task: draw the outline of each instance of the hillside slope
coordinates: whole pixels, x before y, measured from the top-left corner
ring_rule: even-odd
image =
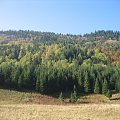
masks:
[[[48,105],[46,104],[52,104],[50,105],[54,104],[58,105],[62,103],[57,99],[46,95],[42,95],[37,93],[27,92],[20,92],[12,90],[10,90],[0,89],[0,104],[44,104]]]
[[[59,96],[58,94],[54,95],[55,97],[48,96],[46,95],[42,95],[38,93],[30,92],[22,92],[11,90],[0,89],[0,105],[11,104],[36,104],[53,105],[69,105],[73,103],[69,103],[68,100],[70,98],[66,97],[65,96],[64,102],[61,102],[58,98],[57,96]],[[103,96],[105,95],[91,94],[82,96],[78,96],[78,100],[75,104],[103,104],[120,104],[120,93],[116,94],[112,94],[114,95],[112,97],[110,101],[107,97]]]

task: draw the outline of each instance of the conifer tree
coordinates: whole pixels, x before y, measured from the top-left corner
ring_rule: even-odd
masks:
[[[103,83],[102,90],[102,94],[106,95],[108,91],[108,83],[106,79],[105,79]]]
[[[83,86],[84,84],[81,73],[79,77],[78,75],[79,79],[78,77],[78,83],[80,90],[80,92],[83,92],[84,91]]]
[[[99,79],[96,79],[94,89],[94,93],[99,94],[100,92],[100,84],[98,80]]]
[[[39,78],[37,78],[36,83],[36,90],[39,91],[40,89],[40,82]]]
[[[71,92],[70,101],[71,102],[73,103],[77,101],[77,94],[75,84],[74,87],[73,92]]]
[[[69,101],[72,102],[74,102],[74,99],[73,92],[71,92],[70,99]]]
[[[106,94],[106,96],[110,99],[112,97],[112,93],[109,89]]]
[[[87,94],[89,91],[90,84],[89,81],[88,74],[87,71],[85,75],[84,86],[84,90]]]
[[[115,90],[118,92],[120,92],[120,76],[118,79],[118,76],[115,84]]]
[[[59,95],[59,100],[64,101],[63,93],[61,92]]]

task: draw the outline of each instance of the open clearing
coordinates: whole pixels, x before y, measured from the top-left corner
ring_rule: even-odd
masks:
[[[72,105],[67,106],[49,105],[25,105],[21,104],[23,105],[0,105],[0,120],[120,120],[120,105],[118,104],[86,104],[76,105],[72,106]]]
[[[41,95],[36,93],[20,92],[12,90],[8,90],[0,89],[0,120],[120,120],[120,94],[114,94],[111,100],[102,95],[92,95],[82,96],[79,100],[77,104],[73,104],[63,103],[57,99],[49,96]]]

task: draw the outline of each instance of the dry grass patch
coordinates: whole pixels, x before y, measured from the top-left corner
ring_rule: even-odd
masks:
[[[120,93],[116,94],[115,93],[110,101],[107,97],[106,97],[102,95],[93,94],[85,96],[81,96],[79,100],[78,99],[77,104],[69,104],[63,103],[57,99],[52,97],[35,93],[17,92],[19,91],[8,90],[0,89],[0,120],[120,120]],[[88,103],[86,104],[80,104],[82,103]]]
[[[54,105],[52,104],[59,105],[61,104],[61,101],[60,101],[56,98],[50,96],[44,95],[38,94],[40,93],[26,92],[20,92],[12,90],[8,90],[0,89],[0,104],[47,104]]]
[[[80,100],[79,98],[78,103],[93,103],[97,104],[104,103],[110,103],[110,101],[106,96],[98,94],[91,94],[89,95],[88,95],[80,97]]]
[[[0,120],[120,120],[120,104],[82,104],[80,105],[63,106],[51,105],[0,105]]]

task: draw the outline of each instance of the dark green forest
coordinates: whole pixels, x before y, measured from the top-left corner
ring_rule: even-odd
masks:
[[[65,92],[70,92],[75,91],[78,93],[83,93],[87,94],[92,93],[99,94],[103,94],[107,96],[113,91],[120,92],[120,31],[106,31],[102,30],[100,31],[96,31],[93,33],[81,35],[61,34],[57,34],[49,32],[25,31],[21,30],[17,31],[8,30],[10,31],[0,31],[0,86],[8,89],[25,90],[23,89],[36,91],[42,94],[49,94]]]

